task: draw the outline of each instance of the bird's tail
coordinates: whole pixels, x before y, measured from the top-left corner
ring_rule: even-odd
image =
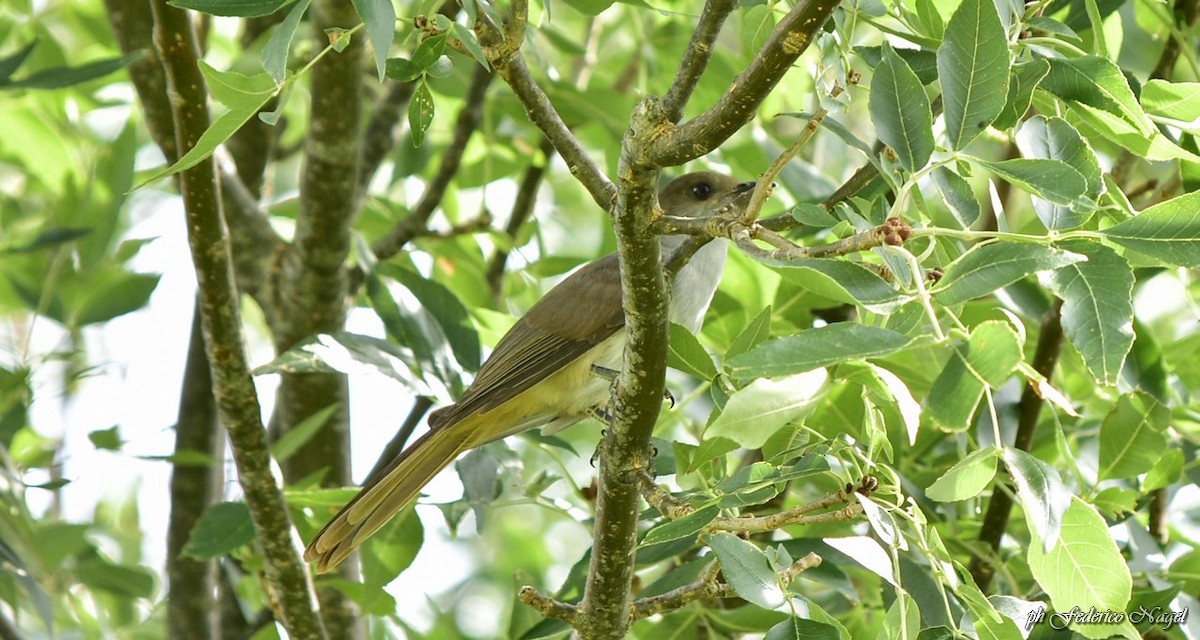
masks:
[[[462,423],[434,428],[416,441],[379,473],[367,481],[362,489],[310,542],[304,553],[305,562],[318,562],[317,570],[322,573],[333,569],[398,512],[413,501],[423,487],[437,474],[471,446],[465,436],[471,433],[470,426]]]

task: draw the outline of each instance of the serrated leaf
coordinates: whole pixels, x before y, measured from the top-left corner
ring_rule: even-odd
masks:
[[[356,11],[364,23],[368,39],[374,50],[378,79],[382,82],[385,76],[385,68],[388,55],[392,43],[396,20],[395,8],[391,0],[351,0]]]
[[[938,478],[926,491],[926,497],[941,502],[951,502],[965,500],[978,496],[991,482],[995,475],[998,450],[992,446],[971,453],[954,465]]]
[[[1144,109],[1152,114],[1184,122],[1190,122],[1200,118],[1200,82],[1171,82],[1160,79],[1151,79],[1142,88],[1140,99]]]
[[[754,449],[761,448],[779,428],[811,410],[813,401],[818,398],[828,379],[828,374],[822,369],[772,380],[767,378],[757,379],[731,396],[720,414],[705,430],[705,438],[724,437],[734,441],[744,448]]]
[[[435,111],[433,97],[426,82],[421,81],[410,100],[408,112],[410,134],[414,146],[418,147],[422,144],[425,133],[432,122]]]
[[[1049,288],[1063,300],[1062,323],[1064,331],[1097,381],[1104,386],[1115,386],[1134,339],[1132,294],[1135,281],[1134,274],[1126,261],[1113,250],[1095,243],[1073,243],[1065,246],[1070,250],[1087,256],[1088,260],[1067,265],[1054,272],[1048,279]]]
[[[847,360],[876,357],[896,352],[909,344],[912,339],[901,334],[885,329],[846,322],[808,330],[786,337],[767,342],[730,360],[729,369],[734,376],[743,379],[779,376],[801,373]]]
[[[183,550],[183,554],[199,560],[206,560],[225,555],[255,540],[256,536],[249,508],[242,502],[224,502],[208,507],[195,526]]]
[[[671,323],[669,331],[668,360],[668,366],[706,381],[713,380],[718,373],[711,357],[700,343],[695,335],[679,324]]]
[[[1016,125],[1025,116],[1031,104],[1034,90],[1050,71],[1050,63],[1041,57],[1029,62],[1015,65],[1012,70],[1005,106],[993,124],[998,129],[1004,130]]]
[[[787,597],[763,552],[753,544],[727,532],[716,532],[705,536],[705,541],[715,553],[726,581],[743,599],[767,609],[772,610],[785,604]]]
[[[1010,55],[1006,36],[994,3],[990,0],[964,0],[947,24],[943,41],[937,52],[938,71],[943,90],[946,133],[950,148],[961,150],[991,124],[1004,109],[1009,79]]]
[[[1128,566],[1110,535],[1104,522],[1094,508],[1077,498],[1072,498],[1062,518],[1061,540],[1052,550],[1046,551],[1042,545],[1030,545],[1028,556],[1029,567],[1034,578],[1050,597],[1054,610],[1068,612],[1075,608],[1085,612],[1090,610],[1124,612],[1131,598],[1132,581]],[[1071,629],[1091,637],[1108,637],[1121,631],[1123,626],[1090,624],[1071,625]]]
[[[1170,264],[1192,267],[1200,265],[1200,192],[1193,192],[1172,199],[1146,209],[1135,217],[1103,231],[1105,237],[1122,246],[1159,259]]]
[[[1099,479],[1130,478],[1149,471],[1162,456],[1167,446],[1166,428],[1170,418],[1170,411],[1151,396],[1141,393],[1122,395],[1113,408],[1105,417],[1100,430]]]
[[[895,152],[901,165],[910,172],[915,172],[927,164],[934,148],[930,103],[921,82],[906,62],[896,54],[890,46],[884,45],[881,64],[875,69],[871,85],[869,105],[870,116],[882,141]]]
[[[1020,279],[1037,272],[1056,269],[1087,259],[1081,255],[1038,244],[998,243],[978,244],[946,267],[942,278],[932,292],[935,299],[941,304],[954,305],[987,295]]]
[[[1087,192],[1087,181],[1081,173],[1069,164],[1060,160],[1020,158],[996,162],[980,161],[980,164],[1010,183],[1027,192],[1057,205],[1072,205]]]
[[[1006,446],[1001,454],[1016,487],[1019,500],[1040,544],[1030,547],[1039,547],[1048,554],[1059,540],[1064,514],[1070,505],[1072,496],[1053,467],[1024,451]]]
[[[260,17],[272,14],[293,1],[294,0],[170,0],[167,4],[184,9],[189,9],[217,16],[232,17]]]
[[[1110,60],[1097,56],[1084,56],[1064,59],[1050,59],[1051,70],[1039,85],[1062,99],[1080,103],[1106,111],[1121,118],[1144,134],[1149,135],[1150,129],[1145,116],[1120,68]]]
[[[1083,195],[1089,202],[1085,206],[1078,204],[1074,207],[1060,206],[1037,197],[1034,201],[1035,211],[1047,229],[1069,229],[1083,224],[1090,217],[1094,202],[1101,194],[1104,184],[1099,163],[1095,154],[1076,129],[1065,120],[1055,117],[1047,117],[1039,115],[1029,119],[1021,127],[1017,135],[1017,144],[1023,156],[1030,158],[1059,160],[1067,163],[1083,176],[1086,186]]]

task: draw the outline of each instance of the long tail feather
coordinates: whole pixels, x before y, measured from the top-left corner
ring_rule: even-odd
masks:
[[[439,472],[470,446],[465,436],[472,428],[462,422],[452,426],[433,429],[409,447],[381,472],[365,484],[363,488],[310,542],[304,553],[305,562],[318,562],[318,572],[325,572],[334,568],[398,512],[414,500],[421,489]]]

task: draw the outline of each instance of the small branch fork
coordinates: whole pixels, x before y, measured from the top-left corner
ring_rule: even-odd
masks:
[[[632,602],[629,611],[630,623],[668,611],[681,608],[694,601],[705,599],[719,599],[737,597],[737,594],[729,584],[720,581],[720,565],[714,560],[708,564],[694,581],[658,595],[639,599]],[[517,596],[523,603],[533,608],[545,617],[562,620],[573,626],[582,622],[582,616],[577,605],[563,602],[540,593],[532,586],[524,586]],[[823,560],[815,553],[809,553],[779,573],[782,584],[789,584],[807,570],[819,566]]]

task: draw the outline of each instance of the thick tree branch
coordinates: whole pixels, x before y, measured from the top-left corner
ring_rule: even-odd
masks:
[[[476,32],[493,67],[511,88],[524,107],[529,118],[543,132],[566,162],[570,171],[590,193],[597,204],[605,211],[612,211],[617,189],[574,137],[545,94],[533,78],[518,48],[523,39],[528,0],[513,0],[512,15],[502,34],[499,29],[483,20],[477,21]]]
[[[676,127],[663,127],[645,150],[644,161],[657,166],[675,166],[704,155],[716,148],[750,120],[763,100],[811,43],[839,2],[835,0],[801,0],[778,23],[763,48],[715,105],[700,115]]]
[[[1062,301],[1057,299],[1043,320],[1032,363],[1034,369],[1046,380],[1050,380],[1059,357],[1063,342],[1063,331],[1061,321]],[[993,556],[998,552],[1014,504],[1012,487],[1008,484],[1007,488],[995,487],[987,507],[978,537],[979,541],[988,548]],[[1037,391],[1034,381],[1027,381],[1018,405],[1018,426],[1013,445],[1017,449],[1029,451],[1035,435],[1039,417],[1044,401]],[[978,553],[971,560],[969,571],[977,586],[986,593],[996,570],[989,559]]]
[[[282,494],[272,475],[258,400],[245,357],[238,297],[232,274],[232,263],[218,196],[218,183],[213,162],[207,161],[181,173],[180,184],[186,211],[189,244],[198,280],[201,316],[219,415],[228,432],[241,483],[263,553],[265,578],[280,620],[293,638],[325,638],[325,632],[316,613],[311,582],[293,544],[291,524]],[[168,6],[164,0],[155,0],[151,5],[155,21],[154,40],[166,71],[167,85],[175,100],[171,101],[178,149],[191,149],[209,125],[206,86],[198,68],[197,49],[188,13]]]
[[[152,41],[153,21],[148,0],[105,0],[108,16],[118,43],[124,54],[146,50],[146,54],[130,66],[129,73],[140,102],[151,136],[169,163],[179,157],[165,75],[161,61]],[[222,206],[230,232],[239,288],[256,300],[269,316],[273,310],[262,287],[272,257],[282,250],[283,244],[258,206],[257,199],[232,171],[222,169],[220,173]]]
[[[167,536],[166,572],[171,595],[167,600],[167,621],[168,637],[172,640],[202,640],[213,636],[213,629],[218,625],[213,595],[215,591],[216,565],[214,561],[200,561],[183,555],[183,550],[197,521],[214,499],[217,487],[216,472],[221,469],[219,428],[209,365],[205,355],[201,319],[197,305],[187,352],[179,410],[175,428],[176,433],[175,450],[176,455],[199,452],[215,457],[210,465],[173,465],[170,483],[170,512]]]
[[[682,117],[684,109],[711,57],[714,44],[725,21],[737,4],[737,0],[708,0],[699,18],[692,38],[685,52],[678,71],[671,86],[662,100],[664,113],[669,121],[678,122]]]
[[[493,77],[492,72],[480,66],[476,67],[462,107],[458,114],[452,140],[441,156],[441,162],[435,175],[426,185],[421,197],[407,217],[402,220],[384,237],[374,243],[372,250],[380,260],[385,260],[397,254],[409,241],[425,232],[429,219],[440,204],[447,188],[458,173],[463,155],[471,137],[478,128],[483,116],[483,107],[488,87]]]

